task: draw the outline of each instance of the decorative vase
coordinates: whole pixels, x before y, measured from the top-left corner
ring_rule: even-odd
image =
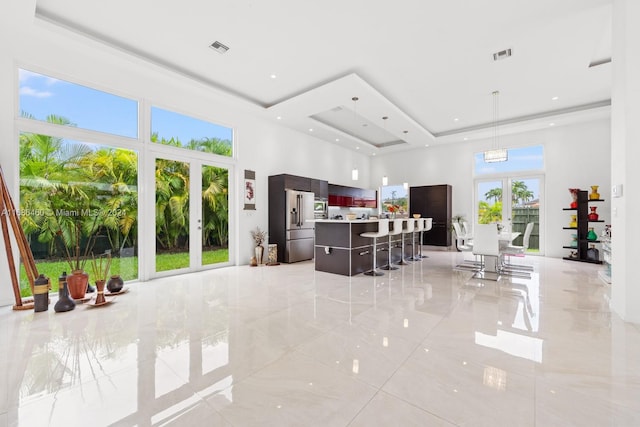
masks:
[[[572,234],[572,241],[570,245],[571,247],[576,248],[577,248],[578,244],[577,234]]]
[[[258,265],[262,264],[262,260],[264,249],[264,247],[260,245],[255,247],[255,252],[256,264]]]
[[[69,296],[68,285],[65,280],[59,287],[58,292],[59,297],[58,300],[54,306],[54,312],[63,312],[70,311],[74,309],[76,304]],[[66,278],[66,272],[65,275]]]
[[[594,185],[592,186],[591,187],[592,191],[589,195],[589,199],[592,200],[598,200],[600,199],[600,195],[598,192],[598,187],[600,186]]]
[[[597,221],[599,217],[599,216],[596,211],[597,209],[597,207],[593,206],[594,207],[590,207],[591,212],[588,215],[588,220],[591,221]]]
[[[67,282],[70,296],[75,300],[83,299],[85,296],[88,284],[88,280],[89,278],[87,273],[81,270],[74,270],[71,275],[67,276]]]
[[[572,201],[569,208],[576,209],[578,204],[577,202],[578,198],[578,194],[579,190],[578,188],[569,188],[572,198]]]
[[[595,244],[590,244],[589,250],[588,248],[587,251],[587,259],[590,260],[595,261],[599,261],[600,259],[599,254],[599,250],[595,248]]]
[[[589,227],[587,235],[587,240],[593,241],[597,240],[597,235],[594,231],[593,227]]]
[[[569,224],[569,227],[574,228],[578,227],[577,226],[577,215],[573,214],[571,216],[571,220]]]
[[[105,303],[106,302],[104,294],[105,282],[106,284],[105,280],[100,279],[95,281],[97,291],[95,303],[96,305]]]
[[[48,303],[49,280],[44,274],[40,274],[35,280],[34,285],[34,290],[33,294],[34,300],[34,311],[39,312],[48,310]]]
[[[108,281],[107,282],[106,286],[109,292],[114,293],[120,292],[122,290],[124,283],[123,279],[118,275],[112,275]]]

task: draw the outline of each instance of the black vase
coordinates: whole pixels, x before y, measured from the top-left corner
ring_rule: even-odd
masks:
[[[124,283],[122,278],[118,275],[112,275],[109,279],[107,283],[107,288],[110,293],[116,293],[121,291],[123,287]]]
[[[74,309],[76,304],[75,304],[74,300],[70,298],[68,288],[66,280],[59,289],[59,298],[54,307],[54,312],[63,312],[70,311]]]

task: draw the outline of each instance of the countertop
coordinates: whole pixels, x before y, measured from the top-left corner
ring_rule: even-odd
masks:
[[[337,219],[339,220],[331,219],[316,219],[318,220],[313,220],[313,222],[320,223],[368,223],[377,222],[380,220],[376,219],[369,219],[365,220],[361,219],[347,220],[349,219]]]

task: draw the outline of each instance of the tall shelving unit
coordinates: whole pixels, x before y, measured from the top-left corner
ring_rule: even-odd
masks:
[[[566,230],[575,230],[577,234],[577,247],[569,246],[563,246],[563,248],[577,251],[577,257],[563,257],[564,260],[578,261],[598,264],[602,264],[602,260],[592,260],[587,257],[587,252],[589,244],[597,243],[601,243],[600,240],[588,240],[587,237],[589,227],[589,223],[602,223],[606,221],[600,219],[593,221],[588,219],[589,203],[594,202],[603,202],[603,199],[589,199],[587,190],[578,190],[577,208],[564,208],[563,211],[572,211],[576,212],[577,220],[577,227],[562,227]]]

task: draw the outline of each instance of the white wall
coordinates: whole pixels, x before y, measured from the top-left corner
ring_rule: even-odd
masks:
[[[287,173],[328,180],[338,184],[364,186],[369,180],[369,157],[339,147],[318,142],[315,138],[279,126],[260,117],[262,108],[234,98],[197,82],[86,38],[35,19],[33,13],[35,0],[9,0],[0,17],[0,39],[11,42],[0,44],[0,160],[14,197],[18,194],[18,167],[17,133],[14,122],[17,112],[17,67],[25,68],[118,94],[235,128],[237,148],[236,177],[234,181],[236,214],[231,220],[235,230],[236,247],[232,249],[237,264],[246,264],[253,252],[253,244],[248,231],[258,226],[268,229],[267,177],[272,174]],[[256,211],[241,211],[242,180],[244,168],[256,171]],[[8,280],[0,288],[0,305],[13,304],[13,295]],[[9,278],[3,247],[0,247],[0,277]],[[352,165],[358,165],[361,178],[356,184],[351,178]]]
[[[559,126],[537,131],[501,136],[501,146],[508,148],[536,145],[543,145],[545,154],[545,204],[542,209],[544,238],[543,244],[546,256],[557,257],[568,256],[568,251],[561,248],[571,241],[568,231],[563,232],[562,227],[568,225],[570,215],[561,209],[568,206],[571,200],[568,188],[572,187],[590,190],[590,185],[599,185],[601,196],[606,201],[597,206],[602,219],[611,220],[609,193],[611,168],[610,163],[610,120],[603,119],[597,121],[575,125]],[[374,181],[380,182],[382,175],[388,175],[390,184],[407,182],[412,186],[444,184],[451,184],[453,188],[453,215],[462,214],[471,219],[473,210],[473,155],[491,146],[487,139],[453,144],[422,148],[417,150],[377,156],[371,163],[371,176]]]
[[[640,324],[640,288],[636,281],[638,270],[634,263],[638,250],[636,245],[640,238],[638,219],[640,215],[640,199],[638,198],[640,181],[640,169],[637,162],[640,157],[640,80],[640,28],[637,23],[640,18],[640,3],[636,0],[615,0],[613,10],[613,57],[612,118],[612,184],[621,184],[623,188],[622,197],[613,199],[612,250],[612,307],[624,320]]]

